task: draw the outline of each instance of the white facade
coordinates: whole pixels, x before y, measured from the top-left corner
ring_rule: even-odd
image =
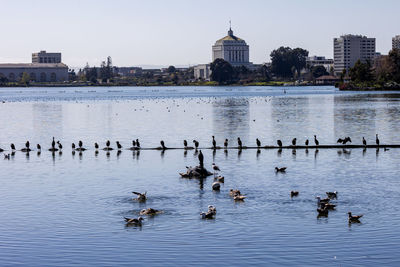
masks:
[[[369,38],[365,36],[357,35],[344,35],[339,38],[334,38],[334,69],[335,75],[340,75],[344,68],[347,71],[354,66],[357,61],[360,60],[363,62],[370,61],[372,62],[374,60],[376,51],[376,38]]]
[[[316,66],[324,66],[328,73],[329,72],[330,72],[333,67],[334,60],[332,59],[327,59],[323,56],[311,56],[313,57],[308,57],[306,60],[306,64],[308,68],[310,68]]]
[[[27,63],[23,64],[14,64],[9,63],[5,64],[0,64],[0,77],[5,77],[8,81],[13,82],[19,81],[21,79],[24,72],[30,76],[30,81],[41,82],[59,82],[68,80],[68,66],[62,63],[54,64]]]
[[[400,35],[398,35],[394,37],[392,39],[392,49],[400,49]]]
[[[194,67],[194,75],[195,79],[200,79],[208,81],[210,80],[211,71],[210,66],[210,64],[201,64]]]
[[[249,47],[245,41],[233,35],[233,31],[231,29],[228,31],[228,35],[223,38],[216,41],[215,45],[212,46],[212,59],[213,61],[218,58],[221,58],[230,63],[233,67],[243,66],[247,66],[251,64],[249,61]]]

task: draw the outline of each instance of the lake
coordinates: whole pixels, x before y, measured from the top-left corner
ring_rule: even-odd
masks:
[[[287,146],[295,136],[301,146],[307,138],[313,145],[313,135],[317,135],[320,144],[336,144],[336,139],[350,136],[353,144],[361,144],[363,136],[369,144],[375,144],[375,135],[379,134],[381,144],[400,144],[400,92],[340,92],[331,87],[79,87],[75,88],[0,88],[0,146],[8,155],[11,142],[20,150],[28,139],[35,150],[29,153],[17,151],[8,160],[0,158],[1,177],[0,266],[133,266],[142,264],[152,266],[203,265],[240,266],[248,265],[343,266],[400,266],[400,179],[400,149],[285,149],[281,152],[275,149],[209,150],[213,134],[221,147],[226,137],[231,146],[237,146],[236,140],[239,136],[245,146],[255,146],[256,137],[265,145],[275,145],[278,138]],[[198,164],[196,150],[126,150],[137,137],[143,148],[155,148],[164,140],[166,147],[183,147],[183,140],[198,140],[205,158],[205,167],[210,170],[214,161],[226,179],[219,192],[212,191],[213,176],[202,180],[181,178],[178,173]],[[338,199],[331,201],[338,206],[325,218],[318,218],[316,196],[326,197],[325,192],[337,190]],[[126,226],[124,217],[138,217],[140,210],[149,207],[164,211],[153,217],[145,215],[142,227]],[[121,151],[95,151],[94,142],[104,147],[107,139],[115,149],[117,140],[125,148]],[[214,220],[203,220],[199,214],[210,204],[218,209]],[[239,189],[247,197],[244,202],[235,202],[229,195],[229,189]],[[62,153],[49,153],[53,136],[63,144]],[[133,200],[132,191],[147,192],[148,199],[144,204]],[[347,211],[363,215],[360,223],[348,224]],[[88,151],[72,153],[71,144],[80,140]],[[275,166],[288,168],[286,173],[274,173]],[[299,196],[290,198],[290,190],[299,190]],[[37,142],[43,147],[39,155],[36,150]]]

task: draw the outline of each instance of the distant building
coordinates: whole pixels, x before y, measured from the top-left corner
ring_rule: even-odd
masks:
[[[114,65],[113,69],[113,73],[115,73],[121,76],[136,77],[141,76],[142,74],[142,68],[140,67],[115,67]]]
[[[233,67],[244,66],[248,66],[252,64],[249,61],[249,47],[244,40],[239,38],[234,35],[231,27],[228,32],[228,35],[216,41],[216,42],[212,47],[212,59],[213,61],[218,58],[221,58],[230,63]]]
[[[59,82],[68,80],[68,66],[62,63],[51,64],[47,63],[25,63],[15,64],[8,63],[4,64],[0,64],[0,77],[5,77],[8,81],[12,82],[16,82],[20,80],[25,71],[30,77],[30,81],[41,82]]]
[[[335,75],[340,75],[344,68],[347,71],[354,66],[357,61],[360,60],[363,62],[370,61],[372,62],[374,60],[376,51],[376,38],[369,38],[365,36],[357,35],[344,35],[339,38],[334,38],[334,69]]]
[[[400,35],[398,35],[394,37],[392,39],[392,49],[400,49]]]
[[[208,81],[210,80],[211,71],[210,66],[210,64],[202,64],[198,65],[193,68],[194,70],[194,75],[195,79],[200,79]]]
[[[332,59],[327,59],[323,56],[311,56],[313,57],[308,57],[306,60],[306,64],[308,68],[314,67],[317,66],[324,66],[328,73],[329,72],[330,72],[333,67],[334,60]]]
[[[325,75],[324,76],[318,77],[316,80],[316,84],[321,85],[336,85],[334,84],[340,81],[340,79],[339,78],[335,76]]]
[[[41,51],[37,53],[32,53],[32,63],[41,63],[39,64],[46,63],[61,63],[61,53],[48,53],[45,51]]]

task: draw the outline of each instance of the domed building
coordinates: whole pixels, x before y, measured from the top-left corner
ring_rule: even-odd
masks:
[[[218,58],[221,58],[230,63],[233,67],[244,66],[248,66],[252,64],[249,61],[249,47],[244,40],[234,35],[231,27],[228,32],[228,35],[216,41],[215,45],[212,46],[212,59],[213,61]]]

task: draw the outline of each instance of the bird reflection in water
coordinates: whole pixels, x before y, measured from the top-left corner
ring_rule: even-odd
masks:
[[[184,152],[184,156],[186,159],[187,155],[187,150],[185,148]]]
[[[257,149],[256,156],[257,159],[259,159],[259,154],[260,156],[261,150],[259,149]]]
[[[362,153],[363,157],[365,157],[367,149],[365,148],[364,147]]]
[[[242,153],[242,149],[240,149],[242,148],[238,149],[238,157],[240,160],[240,157]]]
[[[277,156],[280,157],[282,156],[282,148],[279,148],[277,151]]]
[[[120,150],[118,150],[117,153],[117,157],[118,159],[121,154],[123,152]]]

